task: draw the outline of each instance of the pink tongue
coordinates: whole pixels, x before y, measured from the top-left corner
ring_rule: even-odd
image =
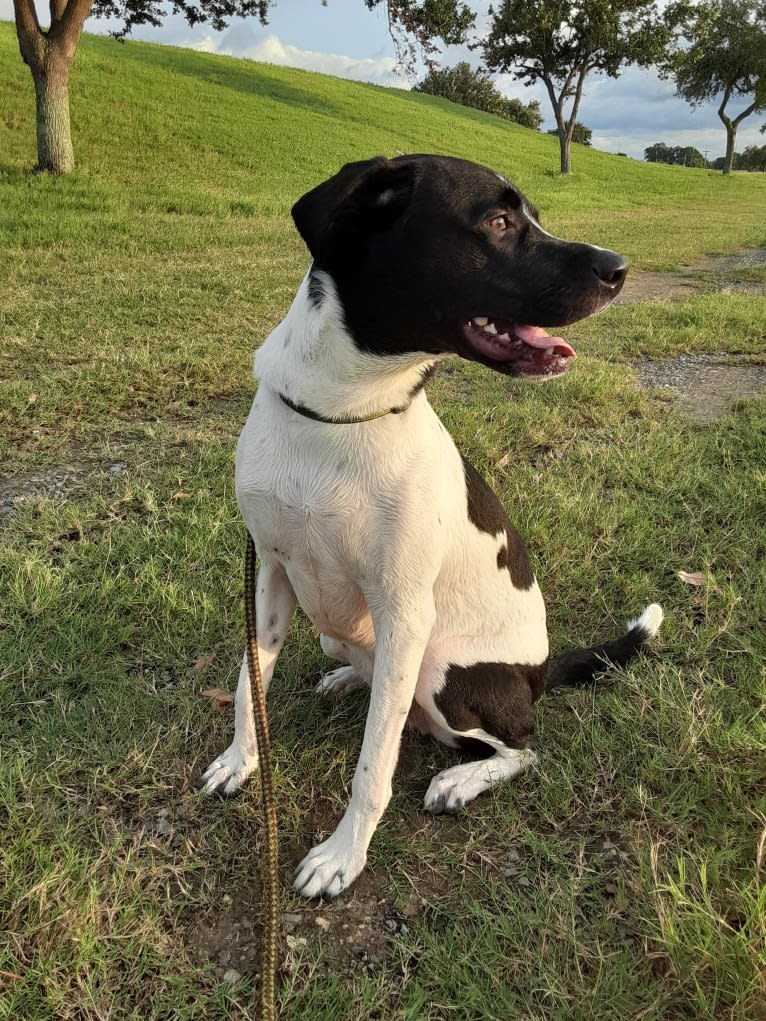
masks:
[[[554,348],[555,353],[570,357],[575,355],[575,350],[560,337],[551,337],[543,328],[527,325],[514,325],[514,335],[530,346],[540,349]]]

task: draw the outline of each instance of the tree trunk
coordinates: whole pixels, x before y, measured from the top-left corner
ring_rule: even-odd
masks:
[[[37,74],[33,71],[36,99],[38,170],[60,175],[72,172],[75,165],[70,126],[68,82],[70,66],[48,51],[42,67]]]
[[[558,134],[560,145],[560,171],[562,175],[571,173],[570,163],[571,137],[565,127],[559,127]]]
[[[14,0],[15,21],[21,57],[30,69],[35,88],[38,165],[36,169],[58,175],[70,173],[75,166],[70,126],[68,83],[70,72],[85,21],[92,7],[93,0],[50,0],[51,26],[46,32],[42,29],[38,20],[34,0]]]
[[[736,136],[737,130],[736,126],[730,121],[726,124],[727,138],[727,143],[725,160],[723,170],[723,174],[730,174],[732,170],[735,150]]]

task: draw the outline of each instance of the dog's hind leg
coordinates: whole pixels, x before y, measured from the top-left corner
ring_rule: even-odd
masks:
[[[355,645],[335,639],[322,633],[320,637],[320,644],[325,655],[347,665],[334,669],[323,675],[315,689],[319,694],[343,694],[369,685],[372,679],[373,657],[367,650]]]
[[[235,699],[235,729],[233,743],[212,762],[202,775],[200,785],[204,794],[231,795],[239,789],[247,778],[258,766],[258,756],[247,653],[242,661]],[[256,583],[256,625],[258,654],[264,692],[268,689],[278,654],[288,633],[296,599],[292,588],[282,566],[275,562],[263,562]]]
[[[528,746],[532,738],[533,704],[542,690],[547,663],[535,666],[486,662],[460,667],[427,656],[416,693],[420,726],[451,747],[458,747],[476,759],[446,769],[433,778],[424,798],[424,808],[435,813],[459,811],[463,806],[488,789],[515,776],[536,762],[536,755]]]
[[[442,771],[432,779],[424,799],[424,807],[435,814],[457,812],[479,795],[494,786],[517,775],[536,762],[537,758],[531,749],[515,749],[500,745],[495,753],[488,758],[459,764]],[[486,742],[489,736],[477,731],[477,738]]]

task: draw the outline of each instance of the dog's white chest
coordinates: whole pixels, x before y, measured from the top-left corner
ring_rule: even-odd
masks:
[[[323,497],[305,500],[301,506],[290,505],[274,496],[262,498],[257,495],[247,501],[249,519],[255,522],[253,529],[257,536],[257,544],[262,558],[273,558],[282,563],[301,606],[319,631],[341,640],[364,644],[371,639],[372,627],[366,602],[357,581],[356,558],[350,538],[351,520],[336,503],[331,513]]]
[[[262,559],[278,560],[284,567],[300,605],[320,632],[364,645],[371,643],[373,632],[368,608],[362,589],[365,578],[365,563],[374,544],[371,535],[375,511],[369,500],[369,482],[338,449],[303,445],[292,430],[280,428],[280,416],[272,420],[256,401],[238,445],[236,484],[239,506],[253,536]]]

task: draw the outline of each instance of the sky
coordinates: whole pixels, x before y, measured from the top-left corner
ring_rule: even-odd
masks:
[[[406,89],[412,84],[397,70],[395,53],[383,9],[368,11],[362,0],[327,0],[327,7],[318,0],[278,0],[265,27],[255,18],[232,20],[227,30],[216,32],[204,24],[191,29],[182,17],[169,15],[158,29],[145,26],[134,29],[133,38],[323,72],[345,78]],[[696,147],[711,160],[725,153],[725,131],[712,103],[695,110],[674,95],[673,83],[661,81],[654,71],[627,67],[618,79],[588,76],[578,119],[593,131],[592,146],[611,152],[621,151],[641,160],[645,148],[655,142]],[[497,89],[526,103],[538,98],[544,119],[543,130],[554,126],[550,102],[543,86],[526,87],[508,75],[496,76]],[[749,144],[763,145],[766,140],[759,130],[765,117],[754,113],[739,126],[736,150],[741,151]],[[441,53],[440,64],[447,67],[466,59],[475,67],[481,56],[463,47],[449,47]],[[90,18],[85,31],[104,34],[118,23]],[[0,0],[0,18],[13,19],[12,0]],[[479,5],[478,26],[486,25],[486,3]],[[734,114],[748,104],[741,102],[726,108]],[[41,19],[48,6],[37,1]]]

